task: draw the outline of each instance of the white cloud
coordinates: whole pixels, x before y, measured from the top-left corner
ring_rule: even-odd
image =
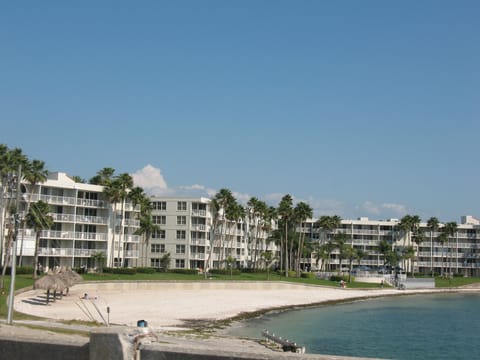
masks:
[[[170,194],[171,190],[169,189],[166,181],[161,173],[161,170],[149,164],[143,168],[137,171],[131,175],[134,181],[135,185],[143,188],[146,193],[153,195],[163,195]]]

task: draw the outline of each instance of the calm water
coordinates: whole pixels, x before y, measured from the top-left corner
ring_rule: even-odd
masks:
[[[404,296],[361,301],[351,303],[271,314],[243,322],[239,327],[235,326],[230,330],[230,334],[261,339],[261,329],[267,329],[277,335],[306,346],[307,353],[311,353],[396,359],[480,359],[480,294],[439,294],[432,295]]]

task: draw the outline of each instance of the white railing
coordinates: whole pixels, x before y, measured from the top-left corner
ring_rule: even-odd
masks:
[[[125,219],[124,222],[125,225],[128,226],[139,227],[140,225],[140,220],[134,219]]]
[[[204,224],[192,224],[192,229],[195,230],[202,230],[202,231],[206,230],[206,225]]]
[[[123,241],[125,242],[136,243],[140,242],[141,238],[141,236],[139,235],[127,234],[123,236]]]
[[[138,250],[128,250],[123,252],[123,257],[128,258],[137,258],[139,253]]]
[[[205,239],[191,239],[191,244],[194,245],[206,245],[207,240]]]
[[[73,253],[72,248],[39,248],[39,255],[42,256],[72,256]]]
[[[76,232],[75,234],[75,238],[81,240],[88,240],[103,241],[107,240],[107,233],[96,233],[80,232]]]
[[[74,255],[80,257],[90,257],[95,254],[101,252],[105,253],[104,252],[104,250],[96,249],[74,249]]]
[[[100,208],[104,208],[107,207],[107,203],[106,202],[101,200],[97,200],[87,199],[77,198],[76,202],[77,206],[90,207]]]
[[[192,210],[192,215],[195,216],[206,216],[207,214],[206,210]]]
[[[205,260],[206,257],[204,253],[191,253],[190,255],[190,259],[193,260]]]
[[[77,215],[76,218],[76,222],[82,223],[99,224],[106,224],[108,223],[107,218],[103,217],[95,216]]]

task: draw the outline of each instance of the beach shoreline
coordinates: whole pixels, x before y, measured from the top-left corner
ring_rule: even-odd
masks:
[[[143,321],[156,331],[164,331],[196,329],[220,322],[225,323],[258,316],[271,311],[284,311],[297,308],[330,305],[335,303],[388,296],[466,291],[479,291],[479,288],[431,289],[399,290],[391,288],[377,289],[346,289],[281,282],[257,282],[243,281],[233,282],[223,281],[201,282],[178,281],[172,282],[88,282],[77,284],[70,289],[69,295],[46,305],[45,290],[33,290],[25,291],[15,297],[15,310],[23,313],[55,320],[66,320],[95,321],[101,323],[107,322],[112,325],[137,326],[139,321]]]

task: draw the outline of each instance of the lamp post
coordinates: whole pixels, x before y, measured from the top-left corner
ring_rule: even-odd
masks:
[[[14,234],[12,244],[12,250],[11,273],[10,291],[9,296],[8,303],[7,324],[12,325],[13,308],[14,298],[15,284],[16,268],[16,264],[17,238],[20,219],[20,194],[21,172],[21,165],[19,165],[18,168],[16,188],[16,212],[14,216]]]

